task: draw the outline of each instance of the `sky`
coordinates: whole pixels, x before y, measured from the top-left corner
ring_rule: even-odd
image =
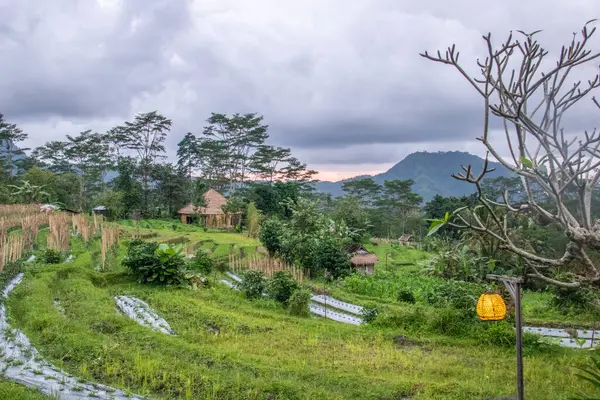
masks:
[[[419,57],[419,52],[442,50],[455,42],[467,71],[475,73],[477,56],[485,56],[482,35],[490,31],[495,44],[505,39],[510,31],[543,29],[539,39],[552,56],[589,20],[600,16],[599,0],[506,0],[498,3],[469,0],[442,1],[376,0],[252,0],[0,0],[0,112],[30,135],[24,146],[33,147],[90,129],[101,132],[132,119],[136,113],[157,110],[174,121],[166,146],[172,158],[178,142],[187,131],[200,134],[210,113],[256,112],[264,116],[273,144],[292,148],[293,154],[319,172],[322,181],[383,172],[410,153],[417,151],[463,150],[483,156],[485,149],[475,138],[481,135],[483,104],[477,93],[454,69]],[[573,132],[589,128],[599,115],[588,100],[576,113]],[[503,155],[507,152],[501,131],[495,131],[492,140]],[[585,80],[597,72],[592,67],[580,72]],[[600,52],[600,33],[594,39],[592,48]]]

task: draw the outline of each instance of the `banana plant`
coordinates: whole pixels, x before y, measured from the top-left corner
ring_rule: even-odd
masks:
[[[25,203],[36,203],[41,201],[45,198],[48,199],[51,195],[47,192],[43,191],[44,185],[39,186],[37,185],[31,185],[29,181],[21,181],[22,185],[21,186],[13,185],[8,185],[8,187],[13,188],[12,196],[22,198]]]

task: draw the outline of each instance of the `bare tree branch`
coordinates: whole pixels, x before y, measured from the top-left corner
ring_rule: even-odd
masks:
[[[596,31],[591,20],[561,48],[555,65],[545,71],[547,52],[537,40],[538,31],[527,33],[520,31],[517,39],[511,31],[506,41],[494,47],[491,34],[483,36],[487,53],[484,60],[477,59],[480,76],[473,77],[459,63],[459,54],[455,45],[449,46],[443,55],[439,50],[435,56],[425,52],[420,56],[433,61],[453,66],[484,99],[484,121],[482,135],[478,138],[488,150],[482,171],[476,174],[470,165],[462,167],[462,173],[451,175],[456,179],[474,184],[477,190],[479,205],[466,215],[458,214],[452,226],[469,229],[489,235],[500,243],[503,248],[523,258],[533,272],[527,276],[565,287],[577,287],[583,282],[594,282],[600,280],[600,270],[587,255],[585,248],[600,252],[600,221],[593,221],[591,211],[592,195],[600,180],[600,131],[585,131],[582,139],[567,139],[562,124],[565,114],[600,86],[600,77],[597,73],[584,84],[580,80],[569,84],[571,74],[584,65],[600,58],[600,52],[590,50],[590,41]],[[504,193],[504,204],[487,199],[482,192],[481,182],[493,169],[489,167],[489,153],[508,170],[520,177],[527,200],[527,210],[560,226],[570,240],[561,258],[545,257],[516,244],[507,223],[508,215],[524,211],[521,207],[510,205],[508,193]],[[501,118],[511,161],[502,157],[490,139],[490,123],[493,116]],[[582,260],[587,273],[576,275],[575,282],[562,282],[551,277],[552,268],[566,266],[575,259]],[[489,221],[482,221],[476,213],[479,208],[489,215]],[[533,187],[543,192],[543,198],[539,199]],[[600,102],[593,96],[592,101],[600,110]],[[567,201],[576,203],[576,210],[571,209]],[[497,213],[504,209],[502,217]]]

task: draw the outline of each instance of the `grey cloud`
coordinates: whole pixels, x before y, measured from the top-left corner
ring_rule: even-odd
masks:
[[[170,77],[171,73],[165,54],[172,39],[189,27],[189,19],[185,0],[169,1],[164,0],[145,2],[137,0],[124,2],[126,6],[120,9],[117,15],[105,17],[111,21],[103,20],[98,4],[64,0],[56,4],[44,3],[40,10],[35,10],[42,3],[30,2],[15,3],[11,19],[0,17],[4,31],[12,30],[12,37],[18,45],[12,44],[6,40],[0,42],[0,50],[12,62],[0,64],[0,76],[11,78],[0,80],[0,108],[8,115],[22,119],[30,119],[58,116],[65,118],[103,118],[118,114],[129,116],[132,97],[142,92],[156,92],[161,89],[162,82]],[[20,18],[25,27],[16,34],[17,29],[10,26],[11,22]],[[136,19],[140,21],[135,31],[131,31],[131,24]],[[3,8],[11,8],[7,3]]]
[[[200,133],[210,112],[257,112],[264,115],[275,144],[291,147],[309,162],[335,164],[389,162],[413,146],[439,147],[439,142],[459,144],[481,135],[482,101],[461,75],[450,67],[432,63],[418,56],[419,51],[434,51],[456,42],[468,71],[476,71],[476,58],[483,54],[481,34],[490,30],[499,42],[512,29],[545,29],[540,39],[551,47],[561,44],[597,11],[597,0],[582,0],[575,6],[563,1],[515,0],[483,5],[479,0],[454,1],[451,7],[444,1],[416,2],[407,0],[305,1],[301,2],[213,0],[117,0],[115,9],[101,7],[99,1],[60,0],[53,2],[0,0],[0,52],[9,63],[0,63],[0,113],[31,128],[35,140],[64,133],[46,127],[49,118],[74,122],[73,129],[85,125],[94,130],[132,117],[135,112],[157,109],[174,120],[173,132],[168,142],[171,154],[185,131]],[[568,121],[574,129],[593,127],[597,112],[587,105],[576,110]],[[381,149],[371,154],[355,150],[362,147]]]

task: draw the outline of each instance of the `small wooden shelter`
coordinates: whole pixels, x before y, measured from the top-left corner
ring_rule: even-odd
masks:
[[[200,218],[203,226],[215,228],[231,228],[236,226],[241,221],[241,213],[226,213],[221,209],[228,204],[228,200],[222,195],[214,189],[209,189],[204,195],[204,199],[205,207],[197,207],[192,204],[189,204],[178,211],[178,214],[180,214],[182,223],[187,224],[192,224]]]
[[[378,257],[374,254],[370,253],[365,247],[360,244],[353,244],[348,247],[347,250],[350,253],[351,257],[350,261],[353,268],[362,273],[370,275],[374,275],[375,264],[379,262]]]
[[[411,235],[403,235],[398,239],[399,245],[408,247],[412,247],[413,246],[412,237]]]
[[[99,215],[106,216],[108,211],[106,207],[101,205],[94,207],[93,210],[92,209],[94,215]]]

